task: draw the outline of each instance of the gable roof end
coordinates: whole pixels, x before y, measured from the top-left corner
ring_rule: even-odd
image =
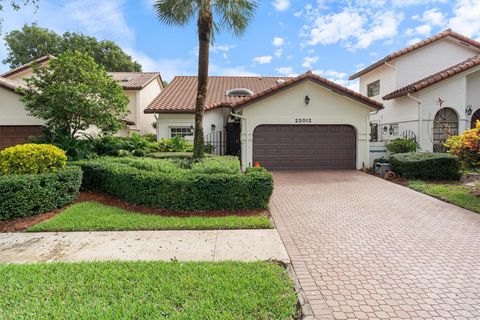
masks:
[[[426,46],[441,39],[448,37],[451,37],[474,47],[480,49],[480,42],[474,40],[470,38],[453,31],[450,29],[446,30],[412,45],[403,49],[402,49],[390,54],[382,59],[369,66],[350,76],[348,80],[353,80],[379,67],[392,60]]]
[[[456,75],[461,73],[474,67],[480,65],[480,55],[478,55],[473,57],[469,58],[458,64],[445,69],[415,82],[405,86],[392,92],[388,94],[383,97],[384,100],[389,100],[415,92],[419,91],[432,85]]]
[[[1,87],[17,94],[21,94],[16,91],[17,88],[24,88],[24,86],[22,83],[0,76],[0,87]]]
[[[347,97],[366,105],[374,109],[379,110],[383,108],[383,104],[382,104],[359,93],[349,89],[331,81],[312,73],[310,70],[301,75],[283,82],[279,83],[272,87],[236,102],[231,104],[231,108],[238,108],[257,101],[288,87],[308,80],[311,80],[316,83],[331,90],[336,93]]]
[[[160,82],[162,82],[161,78],[160,73],[156,72],[108,72],[109,75],[121,85],[123,89],[130,90],[141,90],[150,83],[156,78],[159,77]]]

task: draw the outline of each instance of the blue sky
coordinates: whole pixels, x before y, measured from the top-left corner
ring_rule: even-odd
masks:
[[[293,0],[262,0],[260,4],[255,19],[242,37],[236,39],[227,32],[216,35],[216,45],[212,48],[210,73],[216,75],[293,75],[302,73],[309,69],[343,85],[356,88],[357,83],[347,81],[348,75],[394,51],[450,27],[456,31],[476,39],[480,38],[480,0],[374,0],[340,1],[316,0],[307,1]],[[57,32],[76,31],[102,39],[112,39],[144,66],[144,71],[159,71],[166,80],[170,81],[174,75],[195,75],[197,42],[195,22],[184,28],[166,26],[157,21],[152,6],[153,0],[40,0],[40,7],[36,12],[30,7],[14,13],[7,10],[3,13],[3,33],[18,28],[25,23],[35,22]],[[2,61],[6,54],[6,47],[0,45],[0,57]],[[3,64],[0,69],[4,71],[8,69]]]

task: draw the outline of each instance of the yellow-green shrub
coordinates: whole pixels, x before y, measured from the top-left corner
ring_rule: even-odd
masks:
[[[8,148],[0,152],[0,174],[4,175],[15,174],[35,174],[51,172],[65,167],[67,159],[66,153],[58,147],[47,144],[23,144]]]

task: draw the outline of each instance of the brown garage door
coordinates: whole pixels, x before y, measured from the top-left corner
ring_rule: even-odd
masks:
[[[42,126],[0,126],[0,150],[12,146],[19,144],[27,143],[29,137],[34,136],[38,136],[42,134]]]
[[[258,162],[264,167],[271,170],[306,170],[329,169],[356,169],[356,133],[353,127],[346,125],[261,125],[254,130],[253,139],[253,162]]]

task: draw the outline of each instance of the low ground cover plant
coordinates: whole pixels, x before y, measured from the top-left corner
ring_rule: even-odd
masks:
[[[389,160],[392,171],[401,176],[407,179],[436,180],[456,180],[460,178],[460,165],[458,157],[449,154],[439,153],[414,153],[393,154]]]
[[[464,208],[475,212],[480,213],[480,198],[478,195],[478,191],[476,187],[472,188],[462,184],[444,183],[436,183],[425,181],[414,180],[409,182],[409,187],[415,190],[440,199]]]
[[[292,281],[285,268],[273,263],[265,262],[244,263],[240,262],[90,262],[88,263],[8,264],[0,265],[0,318],[4,320],[31,319],[33,314],[36,319],[234,319],[259,320],[276,319],[298,319],[297,300]]]
[[[82,186],[84,190],[104,192],[129,202],[159,208],[177,210],[236,210],[262,208],[266,208],[270,197],[273,191],[273,178],[264,168],[250,168],[244,173],[240,173],[240,165],[237,158],[231,157],[210,157],[199,162],[171,159],[127,158],[101,158],[93,160],[78,162],[84,172],[84,181]]]
[[[28,231],[36,232],[43,231],[99,231],[132,230],[204,230],[227,229],[258,229],[271,228],[271,223],[267,215],[257,216],[234,216],[212,217],[193,216],[183,217],[162,216],[156,215],[136,213],[118,208],[104,205],[97,202],[82,202],[69,207],[53,218],[29,228]]]

